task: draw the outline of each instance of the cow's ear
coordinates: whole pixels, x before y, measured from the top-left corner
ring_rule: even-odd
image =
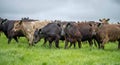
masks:
[[[69,23],[65,26],[67,27],[72,24],[70,23]]]
[[[98,25],[97,25],[99,28],[103,26],[103,24],[102,23],[98,23]]]
[[[39,33],[41,30],[42,29],[39,29]]]
[[[101,21],[103,20],[99,19],[100,22],[103,22]]]
[[[62,26],[58,23],[57,24],[59,27]]]
[[[38,33],[41,34],[41,29],[40,30],[39,28]]]
[[[21,23],[24,21],[20,20],[19,24],[23,24]]]
[[[71,24],[73,23],[68,23],[66,26],[66,28],[70,29],[69,28],[73,26]]]
[[[4,19],[4,21],[7,21],[7,19]]]
[[[108,17],[107,21],[111,20],[109,19]]]
[[[91,22],[89,25],[92,26]]]
[[[117,24],[120,24],[118,21]]]
[[[2,24],[4,24],[7,20],[8,19],[4,19],[1,23]]]

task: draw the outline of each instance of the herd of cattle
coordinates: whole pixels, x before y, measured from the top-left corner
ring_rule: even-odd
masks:
[[[28,41],[30,46],[34,46],[37,43],[42,39],[44,39],[44,41],[43,45],[46,45],[47,40],[49,43],[50,49],[52,45],[52,42],[55,42],[55,46],[58,48],[60,48],[59,45],[59,40],[65,41],[65,45],[64,49],[69,48],[73,45],[76,46],[76,43],[78,43],[78,47],[81,48],[81,42],[86,41],[88,41],[91,48],[94,42],[94,44],[99,48],[104,49],[105,42],[106,43],[110,41],[111,42],[118,41],[118,49],[120,49],[120,24],[109,24],[109,19],[99,19],[99,22],[91,21],[87,21],[81,22],[77,21],[67,21],[55,20],[53,21],[49,20],[45,20],[39,21],[41,20],[35,20],[27,18],[23,18],[20,20],[9,20],[1,18],[0,19],[0,33],[3,32],[7,38],[8,40],[8,44],[10,43],[13,38],[17,43],[19,37],[26,37]],[[68,47],[68,43],[70,42],[70,44]],[[96,43],[97,41],[97,45]]]

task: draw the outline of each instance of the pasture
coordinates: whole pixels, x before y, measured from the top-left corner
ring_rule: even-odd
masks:
[[[117,42],[111,43],[109,43],[105,45],[105,50],[101,50],[95,47],[94,45],[92,49],[90,49],[90,48],[88,44],[89,43],[84,42],[81,49],[78,48],[76,44],[76,48],[64,49],[64,42],[60,41],[60,45],[58,46],[62,47],[59,49],[55,48],[54,44],[53,43],[51,50],[48,46],[48,42],[46,46],[47,47],[40,46],[43,44],[43,40],[42,40],[37,44],[35,46],[31,47],[28,46],[28,40],[27,42],[26,38],[22,37],[19,39],[19,43],[16,43],[13,39],[12,42],[9,44],[7,44],[7,38],[2,34],[0,37],[0,65],[120,65],[120,50],[117,49],[117,44],[118,44]]]

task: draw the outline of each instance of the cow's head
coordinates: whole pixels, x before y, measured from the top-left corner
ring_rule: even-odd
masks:
[[[43,39],[44,34],[43,36],[42,29],[36,29],[34,33],[34,36],[33,43],[36,43],[40,41],[41,39],[42,37]]]
[[[107,18],[109,19],[102,18],[104,19],[99,19],[100,22],[104,24],[109,24],[109,22],[107,22],[111,19]]]
[[[36,29],[34,33],[34,36],[33,43],[38,43],[36,42],[40,41],[39,33],[39,29]]]
[[[0,25],[5,23],[7,20],[7,19],[0,18]]]
[[[61,30],[62,28],[61,32],[61,36],[64,36],[65,35],[65,31],[64,31],[68,23],[66,22],[61,22],[60,24]]]
[[[120,24],[120,22],[117,22],[117,24]]]
[[[98,29],[102,27],[102,23],[95,22],[93,23],[89,23],[90,28],[90,32],[91,32],[93,36],[96,35],[97,31],[98,31]]]
[[[60,20],[54,20],[53,23],[56,23],[61,29],[61,34],[63,37],[64,33],[64,29],[66,25],[65,26],[65,22],[63,22]]]
[[[1,32],[2,27],[3,26],[6,21],[7,23],[7,19],[4,19],[0,18],[0,30]]]
[[[16,21],[14,24],[14,26],[12,30],[15,31],[20,31],[22,27],[22,20],[20,21]]]
[[[0,24],[1,24],[3,19],[0,17]]]

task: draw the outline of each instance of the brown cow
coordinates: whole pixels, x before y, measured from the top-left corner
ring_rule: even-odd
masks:
[[[93,42],[92,42],[94,35],[97,35],[94,33],[96,28],[98,27],[96,26],[98,23],[93,21],[89,21],[87,22],[78,22],[79,28],[80,33],[81,32],[82,37],[81,41],[88,41],[91,48],[93,44]],[[96,43],[95,44],[94,42],[95,46],[97,46]]]
[[[21,20],[22,21],[17,22],[14,24],[14,28],[11,30],[16,31],[22,31],[24,35],[25,35],[29,42],[29,45],[34,45],[33,42],[34,37],[34,33],[36,29],[39,29],[43,27],[49,23],[51,22],[46,20],[42,21],[37,21],[25,22]]]
[[[75,43],[78,42],[78,47],[81,48],[81,38],[82,38],[81,34],[79,30],[79,27],[77,23],[74,23],[70,22],[69,24],[68,22],[64,30],[65,36],[65,50],[67,48],[68,44],[68,42],[70,42],[70,46],[69,47],[73,46],[72,45],[73,43],[75,48]]]
[[[105,49],[104,48],[104,44],[108,42],[109,41],[113,42],[114,41],[118,41],[119,42],[118,45],[118,49],[120,49],[120,25],[114,24],[109,24],[107,25],[102,25],[104,26],[99,25],[99,28],[95,31],[97,32],[96,35],[96,39],[98,43],[99,48]]]

